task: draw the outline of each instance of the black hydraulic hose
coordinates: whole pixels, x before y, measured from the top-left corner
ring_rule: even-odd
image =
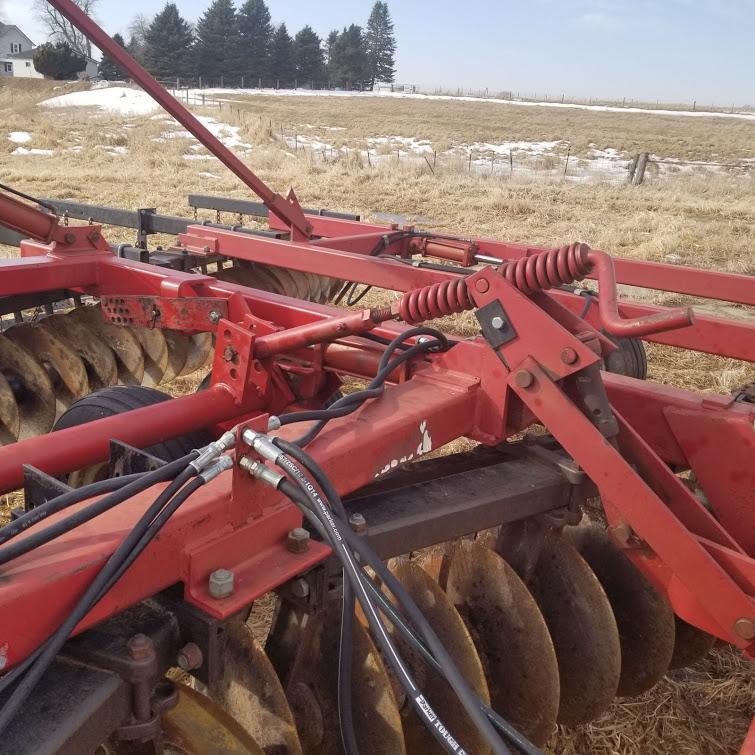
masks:
[[[340,529],[336,526],[333,516],[320,498],[313,486],[295,477],[293,482],[289,479],[283,479],[278,488],[304,510],[319,518],[323,525],[330,534],[329,539],[334,551],[342,562],[364,612],[372,633],[384,659],[388,662],[399,682],[406,692],[415,710],[442,747],[449,753],[459,753],[459,748],[455,739],[451,738],[447,728],[442,723],[417,685],[400,656],[364,586],[359,569],[354,560],[349,548],[345,545]],[[313,513],[309,506],[314,506],[319,514]],[[508,748],[495,753],[509,753]],[[441,728],[448,738],[442,733]]]
[[[0,733],[5,730],[78,624],[132,562],[133,551],[142,543],[142,549],[147,545],[142,539],[165,508],[172,508],[173,512],[203,481],[197,480],[183,491],[178,492],[197,471],[187,463],[197,454],[194,452],[183,459],[184,468],[170,485],[166,487],[140,518],[136,524],[103,566],[63,623],[43,646],[41,652],[20,681],[0,711]],[[173,496],[179,500],[176,506]],[[152,536],[158,532],[159,526]]]
[[[142,474],[138,478],[105,497],[38,532],[31,534],[22,540],[0,548],[0,566],[52,540],[118,505],[134,495],[143,491],[155,484],[172,478],[188,465],[199,453],[193,450],[191,453],[156,470]]]
[[[134,481],[143,477],[143,473],[135,473],[95,482],[88,485],[65,492],[31,509],[18,517],[0,529],[0,544],[6,542],[45,518],[63,509],[90,498],[115,491]]]
[[[473,690],[469,687],[422,613],[400,583],[387,568],[364,539],[358,536],[347,524],[344,528],[344,535],[352,549],[360,555],[364,563],[368,563],[388,587],[424,637],[429,647],[435,651],[433,657],[474,722],[479,726],[481,715],[488,723],[490,718],[486,711],[480,709],[481,702]],[[311,474],[341,519],[345,522],[345,513],[341,499],[328,477],[314,459],[301,449],[296,449],[294,453],[297,459]],[[513,739],[517,737],[527,742],[509,723],[501,719],[505,729],[503,733]],[[294,466],[285,456],[277,461],[283,468],[292,473]],[[274,438],[273,442],[280,448],[291,448],[291,444],[280,438]],[[472,715],[469,707],[476,708],[479,715]],[[485,727],[479,730],[488,738]],[[449,679],[449,670],[456,679]],[[460,690],[456,686],[460,682]],[[439,656],[437,648],[441,651]]]

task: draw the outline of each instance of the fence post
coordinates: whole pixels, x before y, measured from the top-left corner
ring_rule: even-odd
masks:
[[[567,149],[567,153],[565,162],[564,173],[564,178],[565,176],[566,178],[569,161],[570,155],[570,144]]]
[[[636,170],[639,158],[639,154],[636,154],[633,158],[629,166],[628,175],[628,180],[630,184],[634,184],[634,177]]]
[[[513,152],[510,148],[509,154],[510,170],[510,177],[513,177]]]
[[[633,183],[640,186],[643,182],[648,161],[649,153],[644,152],[639,155]]]
[[[472,151],[471,149],[469,153],[468,168],[468,172],[472,173],[471,172],[472,156]]]
[[[433,175],[435,172],[436,163],[437,159],[437,151],[434,151],[433,155]]]
[[[223,88],[224,86],[224,78],[222,74],[221,73],[220,80],[220,87]]]
[[[176,90],[178,91],[180,88],[180,78],[178,77],[176,77]]]

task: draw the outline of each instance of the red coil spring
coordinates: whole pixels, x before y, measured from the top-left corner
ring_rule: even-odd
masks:
[[[592,265],[588,258],[590,248],[584,243],[572,243],[571,245],[543,252],[502,264],[500,270],[501,274],[519,290],[527,295],[561,285],[567,285],[577,280],[583,279],[592,269]]]
[[[471,309],[475,306],[469,296],[466,280],[462,278],[445,281],[418,289],[406,292],[400,302],[399,309],[401,319],[408,324],[413,324],[443,316],[459,313]]]

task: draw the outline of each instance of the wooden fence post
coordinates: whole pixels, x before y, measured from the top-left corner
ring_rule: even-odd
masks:
[[[633,181],[634,185],[641,185],[644,179],[646,169],[650,153],[644,152],[639,154]]]
[[[566,178],[569,161],[570,155],[570,144],[567,149],[564,171],[563,175],[565,176]]]
[[[639,154],[636,154],[633,158],[629,166],[628,173],[628,180],[630,184],[634,184],[634,177],[636,170],[639,158]]]

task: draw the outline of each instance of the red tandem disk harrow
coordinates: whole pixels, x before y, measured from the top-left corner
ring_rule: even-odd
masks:
[[[217,212],[214,222],[27,197],[5,187],[0,196],[2,239],[19,241],[21,258],[2,260],[0,289],[0,488],[25,491],[25,504],[0,531],[0,748],[5,753],[315,753],[538,752],[559,723],[572,727],[602,715],[615,697],[646,692],[671,669],[691,664],[719,640],[755,654],[755,392],[750,385],[732,395],[702,395],[645,380],[645,341],[755,362],[754,324],[618,299],[618,283],[755,307],[752,277],[618,259],[578,243],[551,250],[365,223],[355,216],[302,209],[294,195],[276,195],[68,0],[52,0],[54,5],[247,184],[263,202],[192,196],[189,205]],[[210,365],[211,373],[196,392],[171,399],[153,387]],[[432,320],[471,311],[480,329],[471,337],[450,336]],[[137,243],[110,247],[99,224],[134,227]],[[356,305],[367,286],[397,292],[389,305],[363,309]],[[462,437],[474,449],[440,457],[432,452]],[[176,243],[149,250],[152,233],[172,234]],[[596,280],[591,292],[574,284]],[[258,623],[273,614],[266,634]]]

